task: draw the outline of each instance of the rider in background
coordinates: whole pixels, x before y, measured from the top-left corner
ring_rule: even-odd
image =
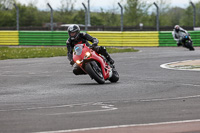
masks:
[[[93,49],[93,50],[99,54],[103,55],[110,63],[110,64],[114,64],[114,61],[107,52],[105,47],[101,46],[98,46],[99,41],[98,40],[98,39],[93,37],[86,33],[80,33],[80,28],[79,26],[74,24],[75,25],[70,25],[68,28],[68,32],[69,36],[68,40],[66,42],[68,53],[67,51],[68,58],[70,62],[71,66],[72,65],[74,64],[73,57],[73,50],[74,46],[78,44],[82,44],[84,43],[89,47]],[[80,68],[77,64],[74,68],[73,72],[75,75],[84,74],[86,73]],[[93,44],[91,44],[87,41],[89,41]]]
[[[174,40],[177,41],[177,46],[182,46],[182,45],[184,42],[183,37],[187,34],[189,33],[178,25],[175,25],[175,26],[172,33]]]

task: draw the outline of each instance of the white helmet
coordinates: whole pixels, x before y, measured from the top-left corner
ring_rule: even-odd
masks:
[[[176,32],[179,32],[180,28],[180,26],[179,25],[175,25],[174,29],[175,29]]]

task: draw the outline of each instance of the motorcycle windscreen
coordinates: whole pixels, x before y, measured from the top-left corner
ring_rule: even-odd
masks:
[[[76,55],[81,55],[83,47],[83,45],[81,44],[76,45],[74,48],[74,52],[75,50]]]

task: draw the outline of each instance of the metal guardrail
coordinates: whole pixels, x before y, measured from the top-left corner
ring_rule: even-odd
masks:
[[[176,42],[173,38],[172,35],[172,31],[161,31],[163,32],[159,32],[159,46],[171,46],[169,47],[173,46],[177,46]],[[200,46],[200,31],[189,31],[191,37],[193,42],[193,46]]]
[[[62,45],[66,45],[66,40],[67,40],[69,36],[68,37],[68,32],[66,31],[19,31],[19,45],[40,45],[45,46],[56,45],[60,46]]]
[[[172,32],[170,31],[160,31],[162,32],[153,31],[147,32],[149,31],[125,32],[119,32],[121,31],[116,32],[94,31],[89,31],[88,33],[92,36],[98,38],[99,40],[99,45],[104,46],[177,46],[172,36]],[[10,45],[31,46],[64,46],[66,45],[66,41],[69,37],[67,31],[0,31],[0,45]],[[200,31],[189,31],[190,34],[193,41],[193,45],[196,46],[200,46]]]
[[[18,31],[0,31],[0,45],[19,45],[19,35]]]
[[[154,31],[148,32],[94,32],[90,31],[92,32],[88,32],[90,35],[99,39],[99,45],[106,46],[159,46],[159,32]]]

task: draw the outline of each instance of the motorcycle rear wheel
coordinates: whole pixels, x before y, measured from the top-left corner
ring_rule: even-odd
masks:
[[[90,76],[90,77],[96,81],[96,82],[100,84],[104,84],[105,82],[105,80],[103,76],[102,71],[101,69],[95,61],[91,61],[93,62],[88,62],[85,66],[86,73],[87,72]]]

